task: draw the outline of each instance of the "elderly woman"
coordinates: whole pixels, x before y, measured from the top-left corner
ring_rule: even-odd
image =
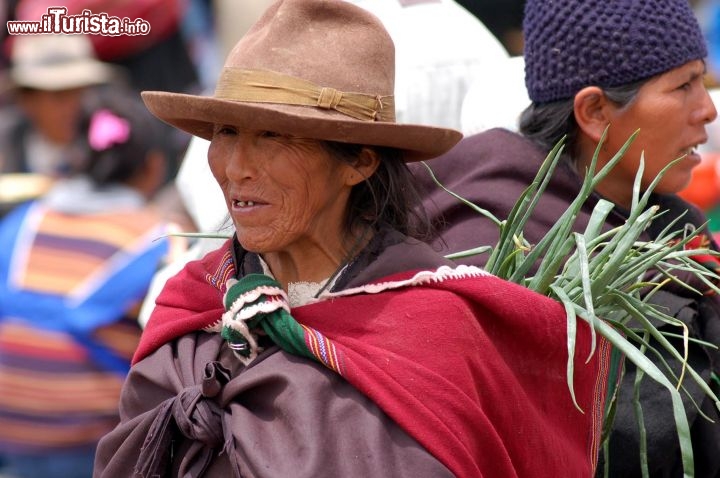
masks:
[[[624,224],[631,207],[633,184],[643,152],[645,169],[640,183],[643,191],[672,160],[682,158],[661,178],[650,203],[668,211],[653,222],[643,239],[654,240],[674,220],[674,228],[699,228],[706,222],[698,211],[675,195],[689,182],[692,170],[701,160],[695,148],[707,140],[706,125],[716,117],[716,110],[703,83],[706,48],[699,25],[685,0],[587,2],[582,0],[530,1],[526,2],[525,31],[526,84],[532,103],[521,116],[520,134],[498,129],[466,138],[446,156],[428,163],[447,188],[504,219],[524,189],[530,184],[547,153],[563,136],[567,136],[564,156],[524,232],[529,243],[537,243],[577,196],[584,174],[606,128],[608,136],[598,151],[598,169],[608,162],[637,128],[640,132],[628,151],[585,204],[574,227],[582,232],[598,199],[610,200],[616,205],[607,219],[608,228]],[[650,477],[684,476],[669,396],[655,381],[645,379],[642,386],[641,400],[646,428]],[[489,220],[461,205],[434,185],[421,167],[418,171],[430,192],[425,200],[432,215],[443,215],[447,225],[437,245],[453,252],[496,243],[499,231]],[[634,367],[628,362],[619,397],[614,429],[609,438],[609,477],[640,476],[640,437],[632,403]],[[720,423],[717,412],[702,391],[686,380],[686,408],[691,425],[696,476],[720,477]],[[702,296],[684,288],[667,286],[652,297],[667,312],[687,324],[692,337],[720,344],[720,321],[718,296]],[[718,384],[712,377],[718,365],[716,351],[691,343],[688,362],[714,387]],[[479,255],[465,261],[482,267],[487,256]],[[677,374],[679,363],[665,357]],[[715,419],[715,424],[703,418],[697,409]],[[717,270],[718,262],[710,260],[709,267]]]
[[[396,124],[393,104],[394,48],[379,20],[366,11],[343,1],[285,0],[273,5],[230,53],[213,98],[158,92],[144,93],[144,101],[156,116],[182,129],[211,140],[208,163],[222,190],[237,233],[233,238],[168,281],[149,320],[124,389],[120,425],[100,442],[94,476],[288,477],[345,476],[442,477],[593,476],[604,401],[608,346],[602,341],[589,364],[583,362],[590,349],[590,333],[579,334],[574,386],[577,410],[566,385],[566,317],[560,304],[470,267],[455,268],[417,238],[424,229],[421,215],[412,212],[417,196],[406,162],[443,154],[459,140],[458,132],[434,127]],[[517,334],[517,330],[539,323],[532,333]]]

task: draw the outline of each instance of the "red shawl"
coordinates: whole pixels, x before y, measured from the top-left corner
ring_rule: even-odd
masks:
[[[462,277],[455,271],[415,285],[335,298],[293,309],[292,316],[309,331],[305,340],[318,351],[318,360],[334,369],[375,402],[408,433],[459,477],[590,477],[594,475],[604,407],[610,345],[600,338],[597,350],[588,364],[584,363],[590,349],[591,334],[585,322],[578,322],[574,383],[575,394],[582,413],[573,406],[566,379],[567,354],[566,319],[563,307],[553,300],[487,274]],[[163,344],[182,335],[216,324],[224,311],[222,299],[225,279],[234,271],[227,246],[189,265],[168,283],[159,298],[134,360],[139,361]],[[378,281],[383,283],[412,278],[413,273],[404,273]]]

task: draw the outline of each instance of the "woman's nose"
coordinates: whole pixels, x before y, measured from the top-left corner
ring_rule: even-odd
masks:
[[[238,135],[230,152],[230,155],[227,159],[227,165],[226,170],[229,179],[236,181],[254,178],[257,174],[257,154],[252,139],[245,135]]]
[[[707,89],[703,89],[703,95],[701,107],[699,112],[701,121],[706,124],[714,121],[717,117],[717,110],[713,101]]]

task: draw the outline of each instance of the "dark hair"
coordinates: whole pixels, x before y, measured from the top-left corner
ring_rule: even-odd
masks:
[[[131,98],[107,97],[94,102],[92,110],[85,114],[81,124],[88,153],[85,161],[78,172],[87,176],[98,186],[102,186],[119,183],[127,183],[142,171],[148,159],[148,154],[152,151],[162,151],[162,134],[157,121],[140,102]],[[89,140],[90,127],[94,119],[99,112],[109,113],[121,121],[126,122],[129,127],[129,134],[127,138],[102,147],[93,146]]]
[[[540,104],[533,102],[522,112],[519,122],[519,132],[533,141],[546,151],[551,150],[560,140],[563,136],[567,136],[565,143],[566,156],[570,158],[577,158],[578,125],[574,115],[574,98],[570,98],[553,102]],[[607,99],[621,108],[631,104],[640,89],[650,78],[646,78],[635,82],[620,86],[603,88],[603,93]]]
[[[422,207],[421,199],[411,172],[403,160],[401,151],[393,148],[369,146],[329,141],[321,141],[322,146],[332,157],[349,164],[355,164],[363,149],[368,148],[375,151],[379,159],[379,164],[373,175],[355,186],[351,192],[348,204],[345,227],[346,231],[351,231],[360,223],[369,224],[376,228],[383,224],[387,224],[408,236],[424,240],[431,236],[432,228],[429,220]]]

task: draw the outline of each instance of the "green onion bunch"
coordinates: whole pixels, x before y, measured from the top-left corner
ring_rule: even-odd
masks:
[[[643,174],[642,159],[633,187],[632,205],[626,222],[621,226],[607,230],[604,223],[615,204],[602,199],[598,201],[583,232],[575,232],[573,227],[579,211],[597,185],[621,159],[639,132],[635,132],[612,159],[596,173],[597,160],[605,135],[601,139],[576,198],[556,223],[537,244],[531,245],[523,238],[523,231],[563,154],[564,138],[549,153],[533,181],[519,198],[507,218],[502,220],[444,187],[428,169],[437,184],[455,197],[492,221],[500,230],[499,240],[494,246],[482,245],[474,249],[449,255],[453,259],[481,253],[490,254],[485,268],[488,272],[552,298],[563,304],[567,317],[567,382],[572,398],[577,408],[573,387],[575,344],[578,319],[589,323],[592,335],[591,357],[599,334],[612,344],[615,358],[622,357],[636,365],[634,409],[640,429],[642,477],[648,477],[645,432],[639,394],[640,381],[646,376],[664,386],[672,398],[674,418],[686,477],[694,477],[694,465],[689,426],[681,396],[685,392],[683,380],[694,380],[720,409],[720,401],[700,375],[687,364],[687,348],[690,340],[687,328],[681,321],[668,315],[650,302],[652,294],[670,281],[702,294],[677,277],[694,276],[717,294],[720,277],[691,258],[697,254],[718,255],[714,250],[690,248],[689,243],[700,231],[673,229],[679,217],[653,241],[641,240],[642,233],[656,217],[664,213],[656,206],[648,204],[651,193],[671,164],[664,169],[645,191],[641,191],[640,180]],[[611,380],[604,425],[604,451],[607,455],[607,439],[612,423],[618,380]],[[678,350],[668,341],[667,332],[660,332],[654,323],[676,325],[685,345],[684,350]],[[661,347],[684,365],[679,375],[673,372],[656,347]],[[698,342],[708,347],[717,348],[714,344]],[[656,363],[649,359],[656,356]]]

